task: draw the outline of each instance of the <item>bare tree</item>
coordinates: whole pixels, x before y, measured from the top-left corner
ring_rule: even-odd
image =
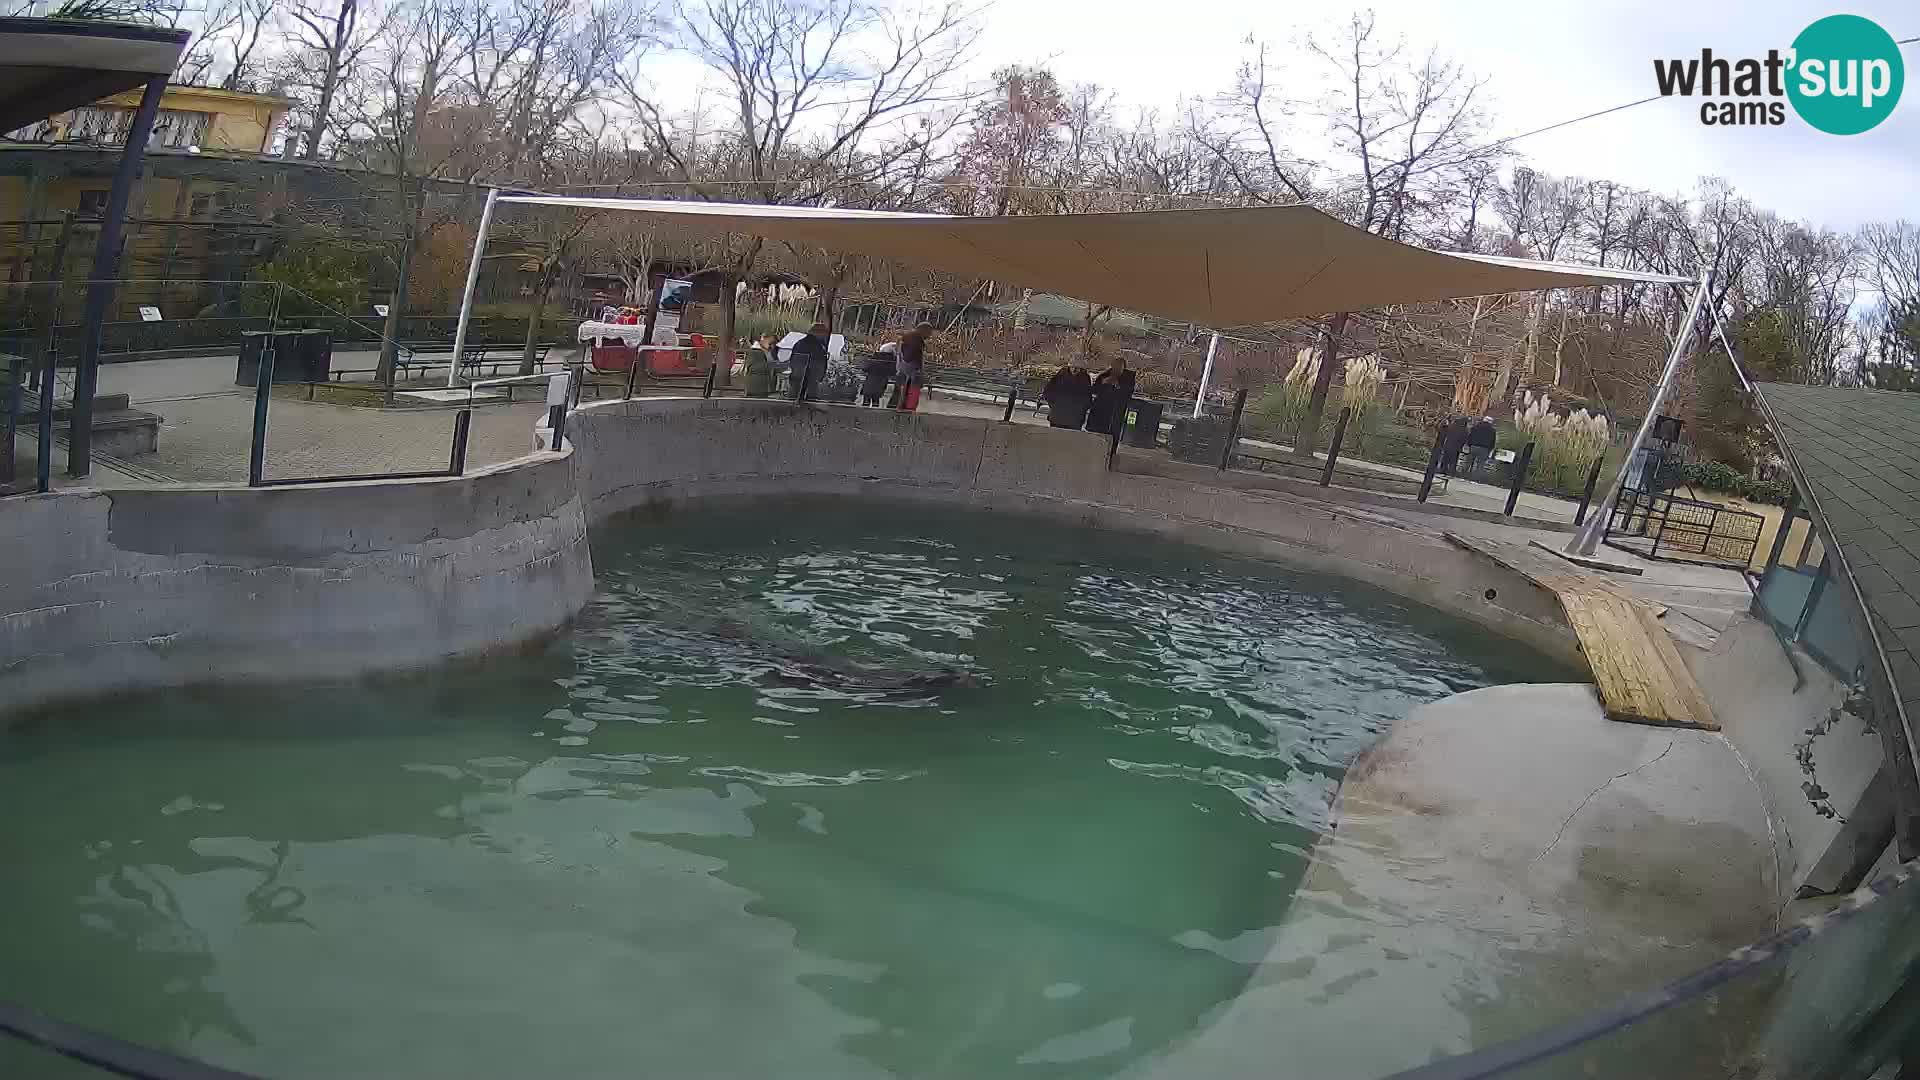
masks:
[[[970,11],[954,3],[923,13],[881,8],[865,0],[701,0],[681,8],[678,48],[702,63],[726,88],[729,129],[707,141],[697,137],[698,113],[686,124],[671,119],[657,105],[636,69],[623,70],[623,103],[637,119],[642,135],[695,197],[809,205],[831,201],[846,205],[853,194],[882,183],[897,162],[918,156],[933,134],[924,122],[933,106],[956,100],[959,70],[978,34]],[[729,283],[721,289],[721,372],[729,371],[734,338],[735,298],[732,283],[746,277],[762,247],[758,237],[729,245],[715,266]]]
[[[491,114],[483,105],[461,94],[452,68],[469,44],[466,9],[460,0],[418,0],[397,12],[386,36],[342,85],[342,151],[355,162],[380,174],[390,203],[376,197],[372,216],[382,219],[389,242],[377,248],[395,272],[376,379],[391,389],[398,338],[416,251],[424,238],[459,213],[445,205],[430,214],[429,195],[433,180],[471,181],[498,163],[491,157],[495,144],[484,136],[491,128]]]
[[[317,160],[334,120],[335,100],[343,73],[352,69],[377,39],[380,20],[372,17],[360,0],[294,0],[287,11],[294,28],[295,62],[311,77],[314,97],[301,156],[308,160]]]
[[[1510,231],[1515,253],[1545,260],[1557,259],[1577,236],[1585,205],[1585,186],[1578,181],[1548,177],[1524,167],[1515,168],[1510,182],[1496,190],[1495,203]],[[1524,353],[1527,378],[1536,377],[1541,337],[1551,290],[1534,293],[1528,308]],[[1503,353],[1495,372],[1488,401],[1502,407],[1508,399],[1515,359],[1511,353]]]
[[[1288,102],[1276,96],[1268,46],[1258,42],[1224,102],[1231,124],[1213,144],[1219,158],[1250,197],[1259,201],[1309,201],[1369,232],[1409,242],[1445,236],[1451,225],[1441,193],[1456,189],[1497,152],[1474,147],[1487,124],[1479,99],[1483,83],[1431,50],[1416,60],[1404,60],[1402,44],[1382,42],[1371,13],[1353,15],[1335,38],[1308,37],[1305,52],[1337,88],[1316,99]],[[1304,426],[1295,441],[1296,454],[1312,453],[1351,312],[1339,312],[1326,319],[1320,331],[1321,358]],[[1288,152],[1288,125],[1296,115],[1320,119],[1335,155],[1332,161],[1314,167]]]

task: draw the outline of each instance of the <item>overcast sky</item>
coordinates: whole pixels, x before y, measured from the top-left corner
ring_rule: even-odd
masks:
[[[1844,8],[1789,0],[1615,0],[1578,4],[1558,0],[1374,0],[1378,30],[1403,37],[1413,51],[1433,45],[1489,80],[1497,136],[1515,134],[1654,94],[1653,58],[1696,56],[1704,45],[1734,59],[1786,48],[1807,23],[1842,10],[1874,19],[1897,39],[1920,36],[1920,4],[1910,0],[1849,0]],[[1908,45],[1909,86],[1893,116],[1871,132],[1851,137],[1825,136],[1790,114],[1783,127],[1716,128],[1698,122],[1699,99],[1668,98],[1515,143],[1534,166],[1553,173],[1598,177],[1668,193],[1689,192],[1700,175],[1720,175],[1759,205],[1797,219],[1848,230],[1867,220],[1920,216],[1920,88],[1912,87],[1920,45]],[[1004,63],[1045,63],[1066,82],[1092,82],[1114,90],[1117,105],[1171,107],[1179,97],[1212,94],[1228,88],[1249,33],[1280,43],[1296,41],[1302,31],[1337,24],[1348,8],[1334,4],[1290,5],[1267,0],[1207,0],[1170,4],[1160,0],[1002,0],[988,16],[978,58],[979,76]]]

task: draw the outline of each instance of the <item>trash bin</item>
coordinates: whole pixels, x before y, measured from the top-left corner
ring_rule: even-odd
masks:
[[[331,378],[332,332],[325,330],[288,331],[275,332],[245,331],[241,333],[241,349],[236,369],[235,384],[246,386],[256,385],[262,350],[270,343],[275,351],[273,381],[279,383],[325,382]]]
[[[297,360],[294,368],[299,374],[298,381],[325,383],[331,381],[332,336],[330,331],[323,329],[307,329],[288,336],[294,339],[290,345],[276,347],[287,348]],[[288,359],[288,352],[277,353],[278,360]]]
[[[1160,426],[1165,406],[1161,402],[1136,399],[1132,403],[1132,420],[1127,442],[1131,446],[1152,449],[1157,447]]]

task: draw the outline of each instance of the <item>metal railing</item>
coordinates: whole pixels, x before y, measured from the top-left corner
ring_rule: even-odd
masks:
[[[1622,486],[1610,511],[1603,542],[1617,549],[1651,559],[1716,565],[1743,570],[1750,566],[1765,525],[1764,516],[1710,502]]]

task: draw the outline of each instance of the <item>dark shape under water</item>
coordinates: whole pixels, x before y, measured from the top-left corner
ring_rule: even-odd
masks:
[[[714,623],[713,632],[716,636],[748,645],[756,655],[776,662],[775,678],[784,683],[893,694],[916,694],[943,689],[978,687],[983,680],[974,672],[950,666],[919,668],[867,663],[813,649],[786,644],[757,633],[744,621],[723,618]]]

